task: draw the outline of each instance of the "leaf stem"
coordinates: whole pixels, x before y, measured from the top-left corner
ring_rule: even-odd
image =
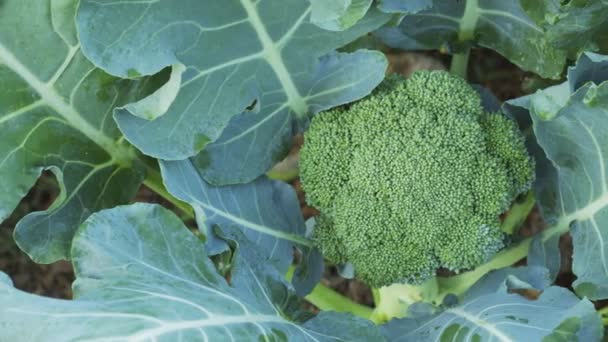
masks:
[[[523,198],[524,199],[512,205],[501,225],[501,230],[508,234],[515,234],[524,222],[535,205],[535,197],[533,192],[529,191]]]
[[[467,72],[468,64],[470,53],[470,48],[467,48],[464,52],[460,53],[453,54],[450,68],[450,72],[461,77],[465,79],[467,78]]]
[[[458,28],[458,39],[459,43],[466,47],[463,52],[453,54],[450,70],[453,73],[465,79],[467,78],[467,71],[470,53],[470,45],[475,37],[475,31],[480,14],[479,9],[479,0],[466,0],[465,9]]]
[[[179,200],[169,193],[163,184],[162,177],[158,169],[150,164],[152,163],[146,160],[145,164],[146,170],[146,177],[143,182],[146,186],[159,195],[172,204],[181,211],[184,215],[186,219],[194,219],[194,214],[193,209],[187,204]]]
[[[311,293],[304,297],[306,300],[320,309],[326,311],[347,312],[366,319],[370,319],[373,309],[367,306],[357,303],[327,286],[319,282],[313,289]],[[295,266],[291,264],[285,276],[288,281],[291,281],[295,270]]]
[[[367,319],[370,319],[373,309],[367,306],[355,302],[321,283],[318,283],[311,293],[304,298],[317,307],[322,310],[328,310],[340,312],[348,312],[360,317]]]
[[[608,326],[608,306],[607,306],[598,310],[598,312],[601,316],[602,322],[604,326]]]
[[[376,306],[378,305],[381,299],[380,294],[380,292],[378,288],[373,288],[371,289],[374,302]]]
[[[280,171],[275,169],[272,169],[266,173],[266,176],[271,179],[286,182],[290,182],[298,178],[299,174],[299,170],[297,169],[284,171]]]

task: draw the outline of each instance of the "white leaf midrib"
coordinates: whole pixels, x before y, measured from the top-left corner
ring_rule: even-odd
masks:
[[[233,316],[217,315],[197,320],[186,320],[180,321],[164,322],[149,316],[138,314],[127,314],[120,312],[86,312],[86,311],[66,313],[59,313],[38,311],[31,311],[10,309],[9,312],[40,316],[47,316],[54,319],[69,318],[112,318],[135,319],[150,320],[158,325],[151,328],[143,329],[131,335],[123,335],[109,336],[98,338],[85,339],[82,341],[108,341],[116,339],[125,339],[128,341],[146,341],[167,334],[193,329],[197,329],[213,327],[224,327],[230,325],[276,323],[291,326],[295,324],[275,315],[249,314],[237,315]]]
[[[457,308],[453,308],[446,311],[462,318],[474,324],[478,327],[488,332],[491,336],[496,337],[499,341],[504,342],[515,342],[511,338],[498,329],[492,324],[473,315],[472,315],[465,311]]]
[[[229,325],[242,324],[276,323],[283,324],[290,324],[282,318],[274,315],[243,315],[241,316],[217,316],[210,318],[199,320],[170,323],[151,329],[144,330],[134,335],[127,337],[128,341],[145,341],[170,333],[177,331],[182,331],[192,329],[201,329],[201,328],[218,326],[225,327]]]
[[[241,3],[249,18],[249,21],[257,35],[262,45],[264,58],[272,68],[283,88],[288,99],[288,105],[300,118],[306,115],[308,107],[305,101],[299,92],[284,62],[281,54],[281,50],[276,42],[272,40],[263,22],[260,17],[255,4],[250,0],[240,0]],[[293,31],[287,34],[293,34]]]
[[[189,203],[196,203],[202,208],[210,212],[236,224],[247,228],[262,234],[274,237],[282,240],[291,241],[297,244],[308,247],[312,247],[312,241],[294,234],[286,233],[282,231],[274,229],[273,228],[258,224],[249,220],[245,220],[230,213],[228,211],[217,208],[213,205],[205,203],[189,194],[190,198],[188,199]]]
[[[457,31],[459,36],[459,40],[473,39],[474,37],[467,36],[465,31],[474,33],[477,28],[478,21],[482,19],[500,26],[488,17],[491,16],[498,16],[525,26],[539,34],[545,34],[542,30],[531,22],[506,11],[502,10],[487,9],[479,6],[479,0],[467,0],[464,12],[461,17],[454,17],[437,12],[423,12],[415,14],[414,16],[426,16],[439,18],[453,22],[458,25]]]
[[[132,161],[132,152],[126,147],[119,145],[115,141],[93,126],[71,105],[66,102],[57,92],[51,84],[42,81],[10,51],[5,45],[0,42],[0,62],[19,76],[23,80],[40,96],[42,101],[67,121],[70,125],[83,134],[104,150],[115,160],[122,165],[130,165]],[[72,58],[74,54],[69,54],[67,58]]]
[[[608,207],[608,192],[604,192],[603,194],[583,207],[566,215],[564,215],[556,225],[568,225],[575,221],[585,221],[591,219],[601,210]],[[563,193],[559,195],[564,196]]]

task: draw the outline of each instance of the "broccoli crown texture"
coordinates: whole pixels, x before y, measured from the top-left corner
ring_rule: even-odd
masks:
[[[315,241],[328,260],[338,263],[349,261],[355,266],[357,277],[376,287],[398,282],[419,283],[433,276],[439,267],[457,271],[472,268],[484,262],[502,248],[505,240],[500,228],[499,215],[507,210],[516,196],[529,189],[534,176],[534,163],[525,149],[524,140],[515,123],[498,113],[488,113],[483,110],[479,94],[461,78],[442,71],[419,71],[406,80],[400,76],[389,76],[370,96],[346,107],[337,108],[321,113],[314,117],[307,132],[300,156],[301,178],[307,202],[322,212],[314,233]]]

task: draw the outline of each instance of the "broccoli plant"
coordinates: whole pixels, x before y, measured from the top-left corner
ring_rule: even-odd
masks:
[[[54,299],[20,290],[19,276],[0,258],[0,341],[601,341],[608,321],[608,164],[608,5],[607,1],[391,0],[0,0],[0,218],[13,233],[11,242],[34,262],[47,264],[66,259],[74,267],[73,299]],[[28,194],[42,174],[55,179],[59,195],[42,211],[28,210]],[[421,52],[446,69],[396,73],[396,58]],[[336,270],[344,282],[362,287],[374,302],[354,298],[324,279]],[[493,95],[498,83],[516,84],[517,91]],[[155,204],[140,203],[145,187],[156,195]],[[530,219],[543,223],[530,230]]]
[[[529,189],[534,177],[534,162],[525,149],[524,140],[515,123],[499,113],[488,113],[483,110],[480,97],[475,90],[459,77],[440,71],[414,73],[408,80],[399,76],[389,77],[368,97],[343,108],[323,112],[313,118],[301,152],[301,179],[308,203],[319,209],[323,215],[314,231],[313,238],[327,259],[335,263],[352,262],[358,278],[375,287],[399,283],[417,284],[434,276],[438,268],[460,271],[470,269],[486,261],[504,247],[505,243],[499,216],[507,210],[516,197]]]

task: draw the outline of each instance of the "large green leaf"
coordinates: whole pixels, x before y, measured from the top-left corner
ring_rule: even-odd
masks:
[[[542,240],[550,240],[555,236],[569,231],[572,236],[574,245],[573,270],[577,278],[573,285],[577,293],[593,299],[608,299],[608,174],[606,170],[608,165],[608,57],[595,54],[588,53],[583,55],[575,67],[569,70],[567,82],[538,92],[531,96],[509,102],[509,106],[521,107],[529,110],[533,120],[534,132],[542,154],[536,158],[542,161],[547,158],[548,163],[541,162],[539,172],[543,173],[542,182],[534,186],[545,216],[555,227],[543,233]]]
[[[122,80],[109,76],[86,60],[80,49],[74,23],[77,0],[7,0],[0,3],[0,132],[0,221],[7,217],[32,186],[43,170],[51,170],[60,182],[61,194],[48,211],[31,213],[21,220],[16,227],[15,237],[19,246],[36,261],[46,263],[70,257],[69,249],[73,234],[79,224],[92,212],[129,201],[141,183],[143,174],[133,149],[121,139],[121,135],[112,118],[113,107],[129,103],[151,92],[147,89],[154,83],[147,80],[138,82]]]
[[[235,341],[277,341],[281,340],[314,341],[375,341],[381,338],[372,323],[351,315],[328,312],[303,323],[290,320],[298,303],[289,286],[275,270],[259,261],[253,249],[237,247],[230,285],[218,274],[212,262],[206,255],[202,242],[185,227],[177,216],[157,205],[137,204],[108,210],[92,215],[79,230],[74,239],[72,255],[77,278],[74,284],[75,300],[69,301],[46,298],[26,293],[14,288],[6,281],[0,281],[0,340],[5,341]],[[6,277],[0,272],[0,279]]]
[[[311,11],[311,22],[320,27],[328,30],[337,31],[341,31],[353,26],[370,10],[373,0],[309,0],[312,6]],[[399,15],[415,13],[428,8],[432,6],[432,0],[377,0],[376,2],[378,9],[386,13],[398,13]]]
[[[523,267],[508,267],[495,270],[487,274],[470,286],[464,295],[462,301],[467,302],[481,296],[490,295],[498,292],[506,286],[508,291],[531,289],[542,291],[551,286],[552,282],[550,278],[549,270],[543,267],[531,266],[525,266]]]
[[[278,111],[282,106],[281,102],[267,101],[260,103],[261,108],[253,112],[247,111],[234,117],[217,141],[210,144],[195,158],[203,176],[207,181],[214,184],[241,183],[252,181],[284,158],[293,139],[295,128],[291,123],[292,117],[279,115],[263,118],[255,114],[266,111]],[[331,53],[321,58],[313,75],[314,85],[311,85],[311,93],[306,96],[308,108],[313,113],[341,104],[351,102],[368,93],[384,76],[382,71],[387,66],[384,57],[377,52],[359,50],[351,54],[339,53]],[[356,73],[362,63],[367,65]]]
[[[495,341],[507,342],[524,341],[600,341],[603,333],[602,323],[592,303],[586,299],[581,300],[567,289],[556,287],[541,288],[542,292],[538,298],[533,301],[511,291],[519,289],[531,289],[535,291],[533,286],[505,272],[498,272],[497,275],[504,277],[500,283],[493,279],[484,279],[473,288],[475,295],[463,301],[460,305],[449,308],[437,314],[391,321],[383,327],[385,334],[390,341]],[[539,285],[545,285],[542,280]]]
[[[224,241],[215,235],[214,228],[219,226],[225,232],[237,231],[256,245],[265,262],[274,265],[280,273],[285,274],[293,261],[294,247],[302,251],[302,259],[293,279],[299,295],[308,294],[321,278],[323,259],[306,236],[306,229],[297,197],[293,188],[288,184],[261,177],[250,183],[218,187],[210,185],[203,179],[200,173],[190,160],[182,161],[161,161],[161,169],[163,178],[168,190],[176,197],[190,204],[194,209],[200,222],[199,226],[206,236],[208,253],[213,255],[222,252],[228,247]]]
[[[548,34],[548,38],[553,45],[559,48],[567,51],[574,57],[581,52],[594,50],[598,50],[598,42],[606,39],[606,32],[608,29],[608,0],[602,0],[560,1],[562,0],[521,0],[524,7],[533,19],[542,26],[546,27]]]
[[[389,13],[402,13],[407,15],[415,13],[429,8],[433,5],[432,0],[378,0],[378,8],[383,11]]]
[[[301,129],[317,105],[322,109],[355,100],[367,94],[382,80],[386,65],[384,57],[378,52],[363,52],[353,57],[349,64],[350,73],[346,75],[338,63],[328,69],[318,58],[384,24],[391,17],[374,9],[350,29],[339,32],[325,31],[310,22],[311,4],[303,0],[260,0],[200,1],[196,0],[162,1],[101,1],[83,0],[79,8],[78,23],[80,38],[86,55],[96,64],[111,74],[126,77],[154,74],[167,66],[182,65],[186,67],[177,97],[165,114],[152,121],[147,120],[124,109],[116,112],[115,117],[125,136],[144,153],[167,160],[179,160],[194,156],[211,142],[217,140],[234,115],[241,114],[222,137],[221,155],[209,152],[205,158],[211,169],[224,152],[241,160],[265,159],[264,168],[252,167],[246,178],[238,174],[244,166],[240,163],[230,167],[222,163],[219,175],[207,179],[215,183],[236,183],[254,179],[265,171],[283,156],[290,146],[292,131]],[[264,149],[246,150],[242,146],[265,145]],[[256,141],[263,136],[265,141]]]
[[[346,29],[352,26],[362,18],[367,12],[372,4],[372,0],[309,0],[311,4],[311,22],[320,27],[328,30],[339,31]]]
[[[392,47],[407,49],[437,49],[447,47],[451,52],[456,52],[473,44],[492,49],[496,51],[524,70],[531,71],[548,78],[559,78],[566,62],[566,52],[556,48],[549,42],[546,32],[528,16],[520,4],[519,0],[508,1],[500,0],[479,0],[443,1],[435,0],[432,8],[415,14],[407,15],[398,27],[386,27],[377,31],[377,35]]]

